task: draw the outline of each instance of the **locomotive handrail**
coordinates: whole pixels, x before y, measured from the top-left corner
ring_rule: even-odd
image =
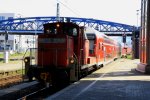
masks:
[[[57,18],[53,16],[49,17],[31,17],[21,18],[17,18],[5,20],[1,20],[0,23],[0,33],[5,33],[5,31],[8,31],[9,33],[16,34],[31,34],[31,35],[35,34],[35,30],[37,34],[43,33],[43,24],[48,23],[56,22],[57,20]],[[69,17],[60,17],[60,21],[65,21],[63,22],[69,21],[77,24],[81,26],[85,26],[92,27],[97,30],[101,32],[132,32],[136,30],[134,29],[137,29],[135,26],[119,23],[107,21],[99,20],[98,19],[86,18]],[[138,29],[139,30],[139,27]]]

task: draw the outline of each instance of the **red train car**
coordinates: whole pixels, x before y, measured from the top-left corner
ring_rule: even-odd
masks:
[[[99,32],[91,28],[85,27],[81,27],[76,24],[69,22],[57,22],[55,23],[49,23],[44,25],[44,34],[39,35],[38,38],[38,51],[37,58],[38,64],[37,62],[37,67],[31,68],[32,70],[32,76],[34,76],[40,81],[46,82],[53,85],[64,85],[69,83],[75,81],[79,80],[83,75],[87,74],[90,70],[99,68],[105,64],[120,57],[121,53],[121,46],[118,42]]]

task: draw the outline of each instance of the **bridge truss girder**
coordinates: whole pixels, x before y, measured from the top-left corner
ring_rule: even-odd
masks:
[[[8,33],[25,34],[31,34],[36,33],[38,34],[43,32],[43,24],[48,23],[56,22],[57,20],[57,18],[55,17],[29,17],[25,18],[20,18],[4,20],[0,21],[0,33],[4,33],[6,31],[10,32]],[[85,26],[92,27],[97,30],[101,32],[132,32],[136,29],[135,28],[134,26],[118,23],[106,21],[100,20],[89,18],[83,18],[67,17],[60,17],[60,21],[65,21],[63,22],[69,21],[77,24],[81,26]]]

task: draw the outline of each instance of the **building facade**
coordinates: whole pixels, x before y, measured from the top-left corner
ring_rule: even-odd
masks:
[[[35,36],[27,35],[29,36],[25,35],[10,35],[8,32],[8,39],[5,43],[5,36],[2,34],[0,34],[0,51],[3,51],[5,49],[10,51],[19,52],[23,52],[27,50],[29,48],[35,48]],[[17,14],[11,13],[0,13],[0,20],[4,20],[16,18],[16,15]],[[17,16],[17,17],[21,17],[22,16]]]

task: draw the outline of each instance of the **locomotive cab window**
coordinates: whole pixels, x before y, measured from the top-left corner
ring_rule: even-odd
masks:
[[[56,30],[57,32],[56,27],[48,27],[46,28],[45,29],[45,33],[48,34],[56,34],[57,33]]]
[[[75,28],[73,28],[73,36],[77,36],[77,29]]]
[[[77,28],[72,27],[68,28],[70,27],[64,27],[63,30],[63,34],[66,34],[70,36],[77,36]]]
[[[44,33],[47,34],[62,34],[72,36],[78,36],[78,26],[74,25],[75,24],[65,23],[47,23],[49,24],[45,24],[44,27]]]

